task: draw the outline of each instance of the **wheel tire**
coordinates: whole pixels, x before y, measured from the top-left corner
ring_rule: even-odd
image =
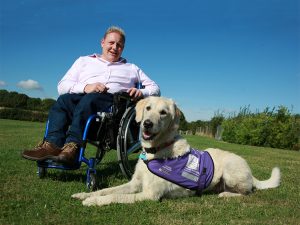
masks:
[[[131,178],[134,172],[135,166],[137,162],[139,153],[141,149],[140,141],[139,136],[139,127],[135,120],[135,107],[133,106],[127,109],[124,114],[121,120],[117,140],[117,153],[119,165],[123,174],[129,179]]]

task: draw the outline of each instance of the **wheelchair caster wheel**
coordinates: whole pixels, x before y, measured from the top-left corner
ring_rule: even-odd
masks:
[[[47,168],[43,167],[38,167],[38,169],[37,173],[39,178],[44,178],[46,176],[47,172]]]
[[[95,191],[96,189],[96,175],[95,173],[91,173],[88,175],[87,182],[87,188],[88,192]]]

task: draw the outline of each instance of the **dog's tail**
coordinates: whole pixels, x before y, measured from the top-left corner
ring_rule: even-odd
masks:
[[[280,173],[280,169],[278,167],[274,167],[272,171],[271,176],[268,180],[260,181],[253,177],[253,186],[257,189],[262,189],[275,188],[279,186],[280,182],[280,177],[281,177]]]

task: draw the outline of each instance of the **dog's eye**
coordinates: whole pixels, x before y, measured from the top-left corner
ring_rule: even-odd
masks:
[[[150,105],[149,107],[148,105],[146,108],[147,111],[150,111],[151,109]]]
[[[166,115],[168,113],[164,110],[161,110],[160,113],[160,115]]]

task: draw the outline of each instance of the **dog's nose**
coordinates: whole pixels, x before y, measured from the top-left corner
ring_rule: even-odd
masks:
[[[147,129],[148,129],[153,127],[153,123],[148,119],[144,121],[143,126]]]

